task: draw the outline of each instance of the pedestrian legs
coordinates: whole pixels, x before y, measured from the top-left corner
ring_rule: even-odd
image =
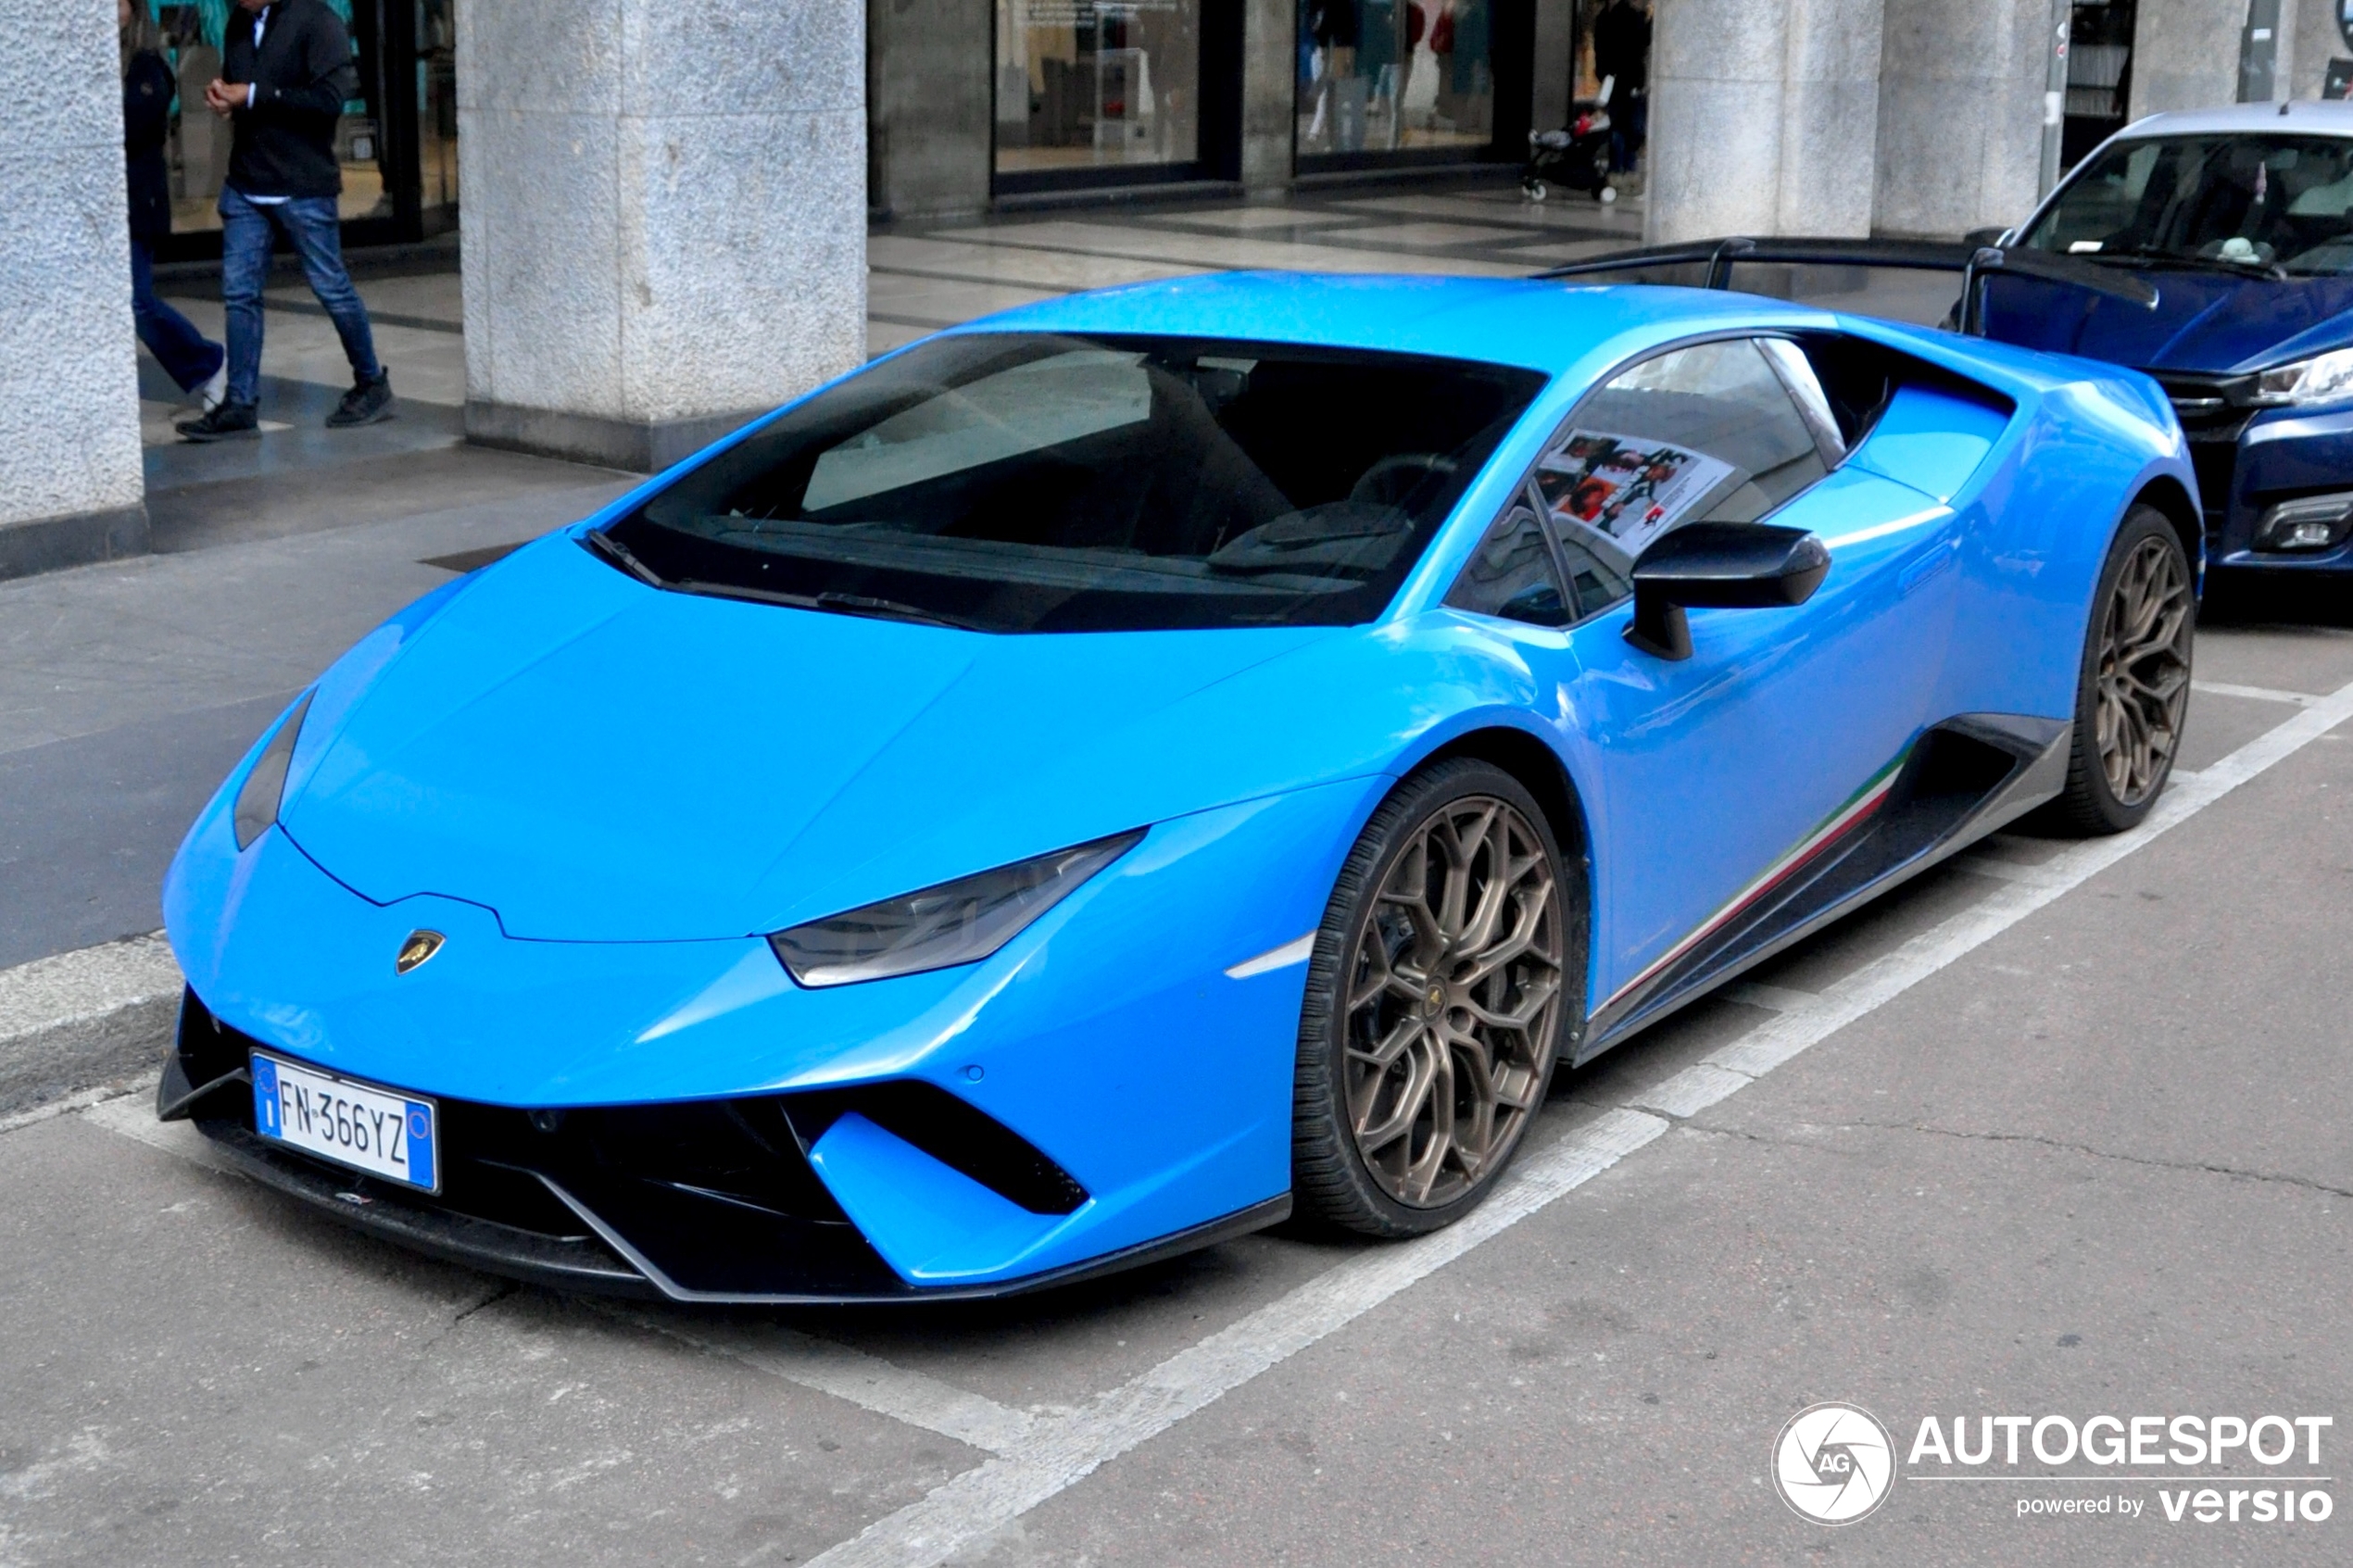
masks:
[[[218,206],[222,221],[222,290],[225,312],[229,375],[225,402],[248,408],[258,401],[258,369],[263,341],[262,295],[269,270],[273,234],[272,221],[264,208],[250,202],[233,188],[223,188]]]
[[[275,207],[273,215],[296,248],[313,293],[334,324],[358,384],[373,382],[380,372],[367,311],[349,277],[340,252],[339,221],[336,200],[329,197],[293,199]]]
[[[208,341],[185,317],[154,294],[151,246],[135,237],[131,241],[134,321],[138,337],[183,393],[195,391],[220,370],[225,351],[221,345]]]

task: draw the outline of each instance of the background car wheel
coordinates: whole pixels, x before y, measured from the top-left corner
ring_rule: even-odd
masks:
[[[2081,671],[2067,786],[2053,808],[2062,824],[2081,834],[2102,834],[2128,830],[2145,818],[2162,791],[2179,746],[2189,696],[2196,609],[2189,559],[2171,521],[2152,508],[2136,506],[2127,516],[2105,564],[2095,594]]]
[[[1513,776],[1483,761],[1446,761],[1409,779],[1375,812],[1342,870],[1313,951],[1300,1036],[1294,1106],[1294,1194],[1304,1214],[1360,1234],[1400,1237],[1441,1228],[1474,1206],[1494,1185],[1542,1100],[1569,1022],[1582,1017],[1586,894],[1581,877],[1564,876],[1560,851],[1536,799]]]

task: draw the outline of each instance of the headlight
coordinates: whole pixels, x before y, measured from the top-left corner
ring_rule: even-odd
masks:
[[[2353,349],[2339,349],[2259,373],[2254,401],[2269,405],[2317,403],[2353,395]]]
[[[1141,829],[1058,851],[778,932],[768,940],[793,979],[807,987],[831,986],[950,967],[984,960],[1144,836]]]
[[[235,799],[233,822],[236,846],[242,852],[277,820],[291,758],[314,693],[306,694],[280,725],[249,772]]]

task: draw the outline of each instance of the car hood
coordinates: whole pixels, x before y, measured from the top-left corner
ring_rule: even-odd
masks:
[[[2153,310],[2113,297],[2070,290],[2057,295],[2049,285],[2014,279],[1993,279],[1987,295],[1986,335],[1998,341],[2082,356],[2148,370],[2224,374],[2262,368],[2342,345],[2353,336],[2353,277],[2243,278],[2185,270],[2150,270],[2137,274],[2156,285],[2160,298]]]
[[[664,592],[635,583],[559,534],[486,571],[395,647],[363,644],[326,677],[298,752],[280,819],[296,844],[335,878],[377,903],[429,893],[490,907],[510,936],[554,940],[682,940],[757,934],[1059,847],[1311,780],[1240,737],[1219,703],[1186,699],[1338,632],[1327,628],[1001,636]]]

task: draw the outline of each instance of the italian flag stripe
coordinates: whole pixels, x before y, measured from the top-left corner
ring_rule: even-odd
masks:
[[[1617,1004],[1674,964],[1868,819],[1883,804],[1911,750],[1908,746],[1793,847],[1789,849],[1699,926],[1645,967],[1604,1002],[1603,1010]]]

